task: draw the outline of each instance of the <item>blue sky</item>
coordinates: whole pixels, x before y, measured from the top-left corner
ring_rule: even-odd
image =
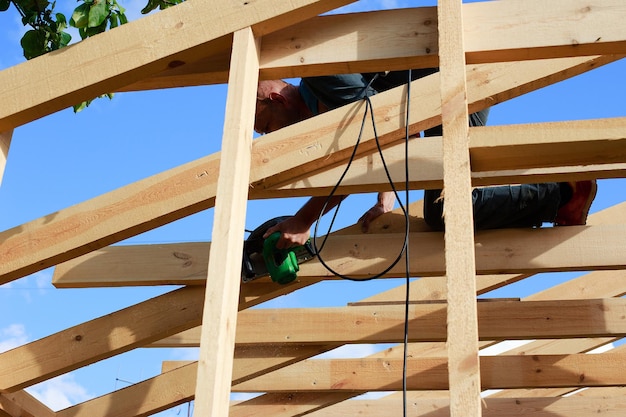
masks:
[[[117,94],[113,100],[98,100],[78,115],[67,109],[16,129],[0,191],[0,230],[5,230],[214,152],[220,149],[226,87],[219,85],[137,93]],[[0,351],[9,349],[155,296],[171,289],[166,287],[95,289],[90,290],[54,289],[50,283],[52,270],[45,270],[0,287]],[[496,106],[491,110],[489,125],[600,118],[624,116],[626,100],[626,62],[621,61],[558,84]],[[60,409],[159,374],[161,360],[194,359],[198,351],[194,349],[140,349],[90,366],[37,386],[29,390],[53,408]],[[333,282],[277,300],[271,306],[333,306],[360,299],[401,282],[386,280],[365,283]],[[195,241],[207,241],[211,239],[212,209],[122,242],[128,244]],[[15,12],[0,13],[0,70],[23,62],[19,39],[24,31]],[[305,200],[298,198],[279,202],[269,200],[249,202],[246,227],[252,229],[271,217],[294,213]],[[498,294],[502,296],[522,297],[569,278],[572,274],[544,274]],[[593,212],[623,201],[624,180],[601,180],[597,197],[592,207]],[[342,207],[336,227],[352,224],[375,200],[375,195],[350,196]],[[363,1],[342,10],[347,11],[411,6],[418,2]],[[133,0],[121,2],[127,8],[130,21],[139,18],[143,1]],[[158,415],[164,416],[187,415],[187,406],[179,406]],[[76,2],[65,0],[58,2],[57,8],[69,15]]]

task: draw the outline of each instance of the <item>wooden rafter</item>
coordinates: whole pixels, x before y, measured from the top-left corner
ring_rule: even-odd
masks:
[[[0,283],[7,282],[184,217],[214,206],[220,154],[213,154],[95,198],[56,213],[0,233],[0,256],[4,261],[0,266]],[[355,104],[340,108],[267,135],[253,144],[251,181],[255,188],[268,188],[310,174],[322,165],[333,166],[348,158],[358,124],[353,113],[361,105]],[[498,65],[470,69],[471,74],[468,80],[475,90],[470,106],[477,108],[513,97],[596,67],[600,61],[608,62],[613,59],[595,58],[573,58],[544,62],[540,65],[535,61]],[[438,77],[432,76],[413,82],[415,90],[427,92],[427,96],[414,94],[411,119],[415,123],[413,129],[418,130],[438,124],[439,110]],[[401,109],[403,90],[398,88],[373,97],[374,108],[389,108],[388,113],[379,117],[387,122],[379,124],[378,130],[382,143],[397,139],[404,119]],[[341,142],[336,137],[337,125],[345,125],[346,120],[352,120],[351,127],[344,126]],[[368,146],[374,147],[370,131],[361,145],[365,151]],[[80,221],[86,215],[98,222]]]
[[[436,66],[438,61],[437,14],[435,7],[414,8],[316,17],[263,36],[261,53],[261,78],[286,78],[348,72],[364,72]],[[621,20],[625,5],[618,0],[604,1],[602,7],[588,7],[587,2],[560,0],[551,2],[548,8],[541,2],[535,0],[536,6],[521,7],[511,2],[464,4],[465,24],[465,49],[467,62],[472,64],[481,63],[603,54],[626,54],[626,48]],[[225,43],[221,50],[188,65],[170,69],[123,88],[124,91],[178,87],[226,82],[230,44]],[[544,23],[559,20],[558,26]],[[340,48],[344,53],[336,54]]]
[[[298,282],[282,287],[263,279],[239,287],[238,263],[243,199],[233,195],[248,187],[247,172],[226,192],[218,190],[218,178],[236,179],[232,169],[220,174],[220,160],[247,162],[225,146],[222,154],[214,154],[0,233],[0,285],[55,264],[55,286],[77,287],[180,284],[189,286],[0,354],[0,417],[129,417],[149,415],[195,398],[200,415],[257,416],[388,414],[403,401],[398,393],[377,401],[349,400],[368,391],[401,390],[402,344],[361,359],[310,359],[319,354],[347,344],[402,341],[404,286],[336,309],[246,310],[264,301],[333,278],[316,260],[302,265]],[[418,8],[336,16],[313,16],[346,4],[348,0],[316,0],[235,2],[191,0],[66,49],[0,72],[3,106],[0,117],[0,182],[13,128],[100,93],[228,82],[237,99],[229,107],[224,144],[251,139],[251,105],[244,100],[256,87],[256,74],[273,78],[440,65],[443,72],[414,82],[410,131],[415,132],[443,123],[446,137],[425,139],[411,143],[411,187],[428,188],[462,184],[460,196],[472,186],[519,182],[624,177],[624,118],[467,129],[467,114],[621,59],[626,53],[623,0],[604,0],[592,6],[582,0],[471,3],[442,0],[438,8]],[[585,416],[599,412],[610,417],[624,415],[622,396],[624,349],[596,355],[583,354],[624,336],[624,288],[625,211],[622,204],[590,217],[588,226],[531,230],[494,230],[469,235],[444,261],[443,234],[428,232],[422,220],[412,219],[411,249],[410,272],[425,277],[410,287],[409,390],[411,413],[431,417],[454,415],[517,416],[532,408],[540,415]],[[325,194],[350,153],[363,106],[356,103],[262,137],[253,144],[249,199]],[[21,389],[136,347],[201,346],[200,363],[172,363],[162,375],[55,413]],[[395,255],[401,216],[396,213],[382,217],[370,235],[362,235],[356,226],[335,234],[327,244],[325,257],[338,271],[366,278]],[[228,214],[212,258],[207,242],[152,246],[106,247],[113,243],[205,209],[232,197],[232,201],[216,211]],[[403,168],[403,156],[395,142],[404,135],[404,90],[400,88],[373,97],[379,132],[393,168]],[[474,301],[475,296],[542,271],[599,270],[518,301]],[[357,161],[340,192],[362,192],[384,189],[370,131],[366,133]],[[505,339],[540,339],[496,356],[477,357],[478,351]],[[233,391],[266,393],[252,400],[228,404],[227,393],[231,380]],[[244,33],[246,38],[263,37],[260,53],[250,62],[253,41],[242,51],[236,38]],[[468,215],[467,206],[449,199],[447,219]],[[450,130],[460,141],[470,133],[459,154],[440,151],[451,144]],[[470,249],[476,253],[475,268],[463,268],[464,274],[450,273],[450,266],[468,266]],[[475,387],[504,389],[481,402]],[[62,72],[69,81],[50,90],[46,81]],[[441,169],[451,162],[461,164],[452,180]],[[225,272],[210,266],[211,259],[230,259]],[[463,234],[450,221],[446,239],[453,241]],[[446,305],[462,308],[451,312],[452,325],[446,325]],[[571,397],[562,397],[578,388],[599,387]],[[470,323],[446,336],[447,327]],[[466,313],[475,306],[477,323]],[[19,82],[26,76],[34,81],[27,86]],[[205,326],[199,328],[204,302]],[[73,72],[68,76],[66,62],[72,62]],[[464,279],[478,270],[476,281]],[[388,275],[403,276],[400,267]],[[447,353],[443,340],[455,346]],[[204,25],[217,17],[220,25]]]

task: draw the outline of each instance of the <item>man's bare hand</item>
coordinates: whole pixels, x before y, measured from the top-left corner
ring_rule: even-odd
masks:
[[[363,233],[368,232],[371,222],[383,214],[392,210],[394,206],[395,202],[395,194],[392,192],[383,192],[378,194],[378,200],[376,204],[371,208],[363,214],[359,220]]]
[[[310,224],[301,220],[296,216],[289,218],[278,224],[268,229],[262,238],[266,238],[275,232],[281,232],[281,238],[277,241],[276,246],[279,249],[284,249],[296,246],[304,245],[310,237]]]

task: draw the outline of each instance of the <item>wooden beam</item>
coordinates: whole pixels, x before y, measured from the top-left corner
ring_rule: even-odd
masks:
[[[243,2],[196,0],[147,16],[73,45],[58,52],[43,55],[0,72],[0,85],[6,86],[0,96],[0,101],[4,103],[0,112],[0,131],[5,131],[102,94],[108,93],[156,73],[197,60],[196,55],[208,56],[215,46],[220,50],[224,42],[221,38],[228,36],[240,29],[252,26],[259,36],[347,4],[353,0],[296,0],[288,2],[277,2],[270,0]],[[29,79],[30,83],[24,83],[23,79]],[[54,82],[62,78],[64,83]]]
[[[432,67],[438,66],[437,13],[435,6],[336,15],[318,16],[264,36],[261,49],[261,78],[272,79],[345,73]],[[550,2],[550,7],[546,8],[537,0],[533,0],[536,5],[525,9],[511,2],[464,4],[463,9],[468,23],[464,31],[466,59],[471,64],[603,54],[626,54],[626,37],[620,17],[624,12],[624,4],[617,0],[603,1],[601,7],[588,7],[583,0],[570,1],[560,0]],[[223,50],[207,57],[180,67],[172,68],[123,88],[126,91],[224,83],[227,79],[229,45],[225,44]]]
[[[584,271],[602,269],[624,269],[626,265],[619,251],[626,248],[626,224],[607,224],[594,226],[573,226],[565,228],[513,229],[484,230],[476,232],[476,267],[479,274],[492,274],[509,273],[513,274],[564,271]],[[322,254],[325,263],[339,273],[358,278],[368,278],[383,270],[395,260],[403,242],[404,234],[357,234],[353,235],[339,235],[329,238]],[[430,277],[444,275],[443,234],[439,232],[409,233],[410,245],[422,255],[418,257],[410,257],[409,266],[412,276]],[[300,265],[298,275],[301,285],[334,277],[319,260],[315,259]],[[89,276],[78,276],[82,281],[74,280],[72,286],[85,287],[94,286]],[[404,273],[402,265],[396,265],[386,273],[385,277],[401,277]],[[123,285],[138,285],[142,283],[142,279],[127,279]],[[287,288],[275,290],[290,292],[296,288]],[[184,251],[184,243],[174,247]],[[117,257],[116,251],[111,251],[111,256]],[[265,289],[273,289],[270,283]],[[178,282],[184,283],[184,276]],[[118,252],[124,253],[121,247]]]
[[[251,182],[254,189],[258,192],[287,184],[299,179],[308,177],[317,172],[345,163],[353,154],[354,141],[361,127],[361,114],[364,106],[358,102],[320,115],[264,136],[262,141],[254,141],[253,162]],[[598,60],[613,59],[603,57],[590,60],[579,58],[467,66],[469,105],[469,111],[473,112],[541,87],[543,83],[554,83],[555,69],[570,62],[567,78],[601,64]],[[403,86],[372,96],[373,107],[377,115],[376,127],[380,145],[385,147],[404,138],[406,117],[404,105],[406,99]],[[441,114],[439,72],[413,82],[411,88],[413,92],[409,118],[411,134],[441,124]],[[376,149],[375,141],[362,139],[356,155],[372,154]],[[363,134],[365,139],[374,137],[371,128],[366,128]],[[339,113],[343,114],[338,125],[334,123]],[[510,73],[514,67],[517,73]],[[341,134],[337,135],[339,125]],[[519,83],[512,88],[512,83]]]
[[[486,171],[524,169],[561,166],[610,164],[626,162],[625,144],[626,140],[626,117],[603,119],[570,121],[551,123],[540,123],[506,126],[493,126],[471,129],[470,148],[472,171]]]
[[[3,176],[6,166],[13,130],[12,129],[7,131],[1,132],[0,130],[0,187],[2,183]]]
[[[265,415],[270,411],[273,416],[290,416],[323,408],[341,401],[340,394],[336,393],[319,393],[317,397],[313,396],[309,393],[292,393],[288,394],[267,394],[232,406],[230,415],[234,417],[256,415]],[[613,296],[620,296],[624,290],[622,272],[603,271],[590,273],[572,280],[536,295],[533,299],[559,299]],[[583,352],[606,342],[606,339],[575,339],[573,340],[540,341],[525,345],[523,349],[511,350],[508,354],[527,354],[566,353]],[[414,282],[411,287],[412,293],[412,299],[420,299],[420,295],[426,295],[428,299],[445,297],[445,292],[441,286],[424,285],[440,281],[430,279]],[[429,355],[445,354],[442,347],[427,343],[421,343],[410,351],[413,357],[422,357]],[[623,212],[612,208],[592,215],[589,220],[594,223],[610,220],[620,222],[623,216]],[[401,293],[396,299],[401,299],[404,295],[405,289],[400,287],[398,291],[388,291],[372,298],[373,300],[384,299],[393,299],[395,292]],[[487,277],[478,277],[477,286],[484,290],[481,279]],[[344,400],[356,395],[346,393]],[[393,353],[385,352],[384,357],[390,357]],[[419,289],[423,289],[424,293],[414,292]],[[382,298],[388,293],[388,298]],[[517,391],[513,394],[518,394],[522,391]],[[533,390],[527,390],[523,393]]]
[[[21,390],[13,393],[0,393],[0,415],[4,412],[11,417],[55,417],[55,412],[39,401],[26,391]]]
[[[331,308],[291,308],[286,314],[284,309],[255,309],[239,312],[236,344],[247,345],[319,344],[384,343],[400,343],[403,337],[404,305],[394,303],[389,305],[381,304]],[[544,301],[499,301],[479,302],[477,309],[477,340],[496,340],[620,336],[626,335],[626,301],[619,298],[600,299]],[[446,341],[446,303],[425,303],[409,305],[409,341]]]
[[[201,320],[203,287],[190,287],[177,290],[59,332],[0,354],[0,391],[12,392],[101,360],[180,332],[200,324]]]
[[[470,128],[470,157],[472,169],[472,185],[476,186],[549,181],[568,181],[573,179],[623,177],[626,173],[626,158],[624,138],[626,134],[626,117],[592,120],[477,127]],[[443,175],[442,158],[442,139],[438,137],[429,137],[409,142],[409,163],[410,187],[416,189],[441,188]],[[338,191],[346,193],[363,192],[391,189],[381,159],[375,154],[355,158]],[[284,185],[273,191],[268,190],[266,195],[278,196],[311,194],[322,195],[329,193],[345,168],[339,166]],[[405,155],[404,143],[389,146],[384,151],[386,165],[397,188],[404,189]]]
[[[503,398],[483,398],[482,403],[482,417],[553,417],[557,416],[578,417],[587,417],[598,413],[604,417],[622,417],[626,412],[626,405],[621,396],[601,396],[597,397],[565,397]],[[398,397],[392,398],[384,398],[369,400],[350,400],[321,411],[307,414],[311,417],[341,417],[349,415],[357,415],[361,417],[375,417],[383,415],[399,415],[402,411],[401,402]],[[449,400],[445,398],[431,398],[425,399],[410,393],[409,415],[413,416],[434,417],[450,417]]]
[[[476,270],[472,202],[471,172],[469,154],[469,122],[463,29],[462,0],[438,0],[438,8],[441,85],[441,104],[443,135],[443,174],[444,186],[441,196],[444,200],[445,231],[444,235],[445,273],[447,280],[447,340],[450,401],[450,413],[452,417],[481,417],[480,394],[481,389],[478,336],[478,321],[475,297],[476,291]]]
[[[186,242],[177,244],[134,245],[110,246],[90,253],[58,265],[53,272],[52,284],[58,288],[75,288],[137,285],[204,285],[206,281],[206,271],[210,242]],[[259,279],[248,283],[241,287],[240,303],[250,304],[251,298],[265,300],[263,293],[276,292],[279,288],[300,287],[304,285],[301,280],[285,286],[277,286],[268,279]],[[404,217],[398,209],[381,216],[372,223],[370,233],[401,233],[405,228]],[[422,200],[409,204],[408,210],[411,215],[410,229],[416,232],[430,230],[421,217]],[[360,225],[356,224],[331,233],[334,235],[354,233],[360,230]]]
[[[49,215],[0,233],[0,284],[7,282],[111,244],[213,206],[220,154],[213,154]],[[354,118],[353,111],[360,106],[356,103],[321,115],[267,135],[253,144],[252,184],[261,190],[274,187],[310,174],[317,169],[346,161],[353,146],[351,132],[358,127],[356,121],[337,138],[337,127]],[[591,69],[602,63],[611,62],[610,58],[585,59],[573,58],[539,63],[525,62],[470,68],[473,90],[471,111],[524,93]],[[414,94],[411,119],[415,130],[439,124],[438,77],[431,76],[416,81],[414,91],[422,91],[424,95]],[[380,116],[382,120],[388,118],[378,129],[382,143],[396,139],[404,120],[402,109],[402,87],[372,97],[375,108],[388,108],[389,112]],[[370,140],[361,143],[360,148],[367,148],[366,143],[374,143],[370,135]]]
[[[105,395],[56,412],[56,417],[124,417],[147,416],[165,410],[193,399],[193,393],[196,384],[197,362],[189,365],[180,367],[168,372]]]
[[[273,416],[282,417],[324,408],[341,401],[338,393],[319,393],[317,398],[310,393],[294,393],[288,394],[267,394],[231,407],[231,416],[236,417],[251,416],[254,409],[260,415],[267,415],[263,412],[271,409]],[[546,300],[557,299],[620,296],[622,291],[626,291],[622,272],[602,271],[584,275],[556,286],[547,291],[536,294],[533,298]],[[543,340],[526,344],[523,348],[510,350],[506,354],[522,354],[531,355],[536,354],[575,353],[584,352],[607,342],[607,339],[568,339],[555,341]],[[440,344],[423,342],[409,345],[411,357],[441,356],[445,354],[444,346]],[[412,299],[420,299],[425,296],[429,300],[432,295],[445,297],[445,291],[424,284],[432,283],[434,279],[416,281],[411,285]],[[392,349],[381,354],[376,354],[371,356],[384,358],[393,357],[399,358],[399,350]],[[374,299],[394,299],[395,291],[391,290],[377,295]],[[519,395],[519,391],[500,391],[509,395]],[[478,288],[484,289],[481,281],[482,277],[478,277],[477,284]],[[345,400],[359,393],[344,393]],[[399,289],[403,296],[405,289],[402,285]],[[415,292],[422,288],[424,292]],[[595,284],[602,283],[602,286]]]
[[[626,377],[621,366],[626,357],[625,353],[605,353],[597,354],[510,356],[481,356],[481,384],[484,389],[547,387],[571,387],[620,386],[626,384]],[[402,360],[393,358],[381,359],[360,358],[356,359],[307,360],[287,368],[269,373],[249,381],[233,386],[232,392],[323,391],[396,391],[402,389],[401,382]],[[448,363],[446,358],[413,358],[408,364],[408,372],[407,389],[412,390],[449,390],[448,375]]]
[[[211,281],[211,285],[206,285],[194,411],[201,416],[225,416],[228,412],[236,329],[242,254],[251,160],[251,149],[255,112],[259,64],[259,43],[252,33],[252,28],[244,28],[234,34],[222,147],[223,163],[220,164],[212,236],[213,256],[209,257],[207,279]]]
[[[624,4],[618,0],[602,0],[599,4],[592,6],[583,0],[559,0],[545,4],[538,0],[532,0],[531,10],[512,2],[468,4],[463,8],[465,27],[465,39],[471,52],[467,54],[467,63],[482,62],[492,59],[505,60],[534,59],[558,56],[575,56],[581,54],[608,54],[623,53],[625,45],[626,35],[618,16],[624,14]],[[503,38],[512,34],[515,31],[516,40]],[[487,32],[485,25],[489,28]]]

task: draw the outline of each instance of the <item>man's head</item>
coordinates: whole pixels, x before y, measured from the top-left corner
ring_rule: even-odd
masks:
[[[254,130],[259,134],[269,133],[312,116],[301,97],[297,87],[281,80],[266,80],[259,82],[257,91],[256,112]]]

